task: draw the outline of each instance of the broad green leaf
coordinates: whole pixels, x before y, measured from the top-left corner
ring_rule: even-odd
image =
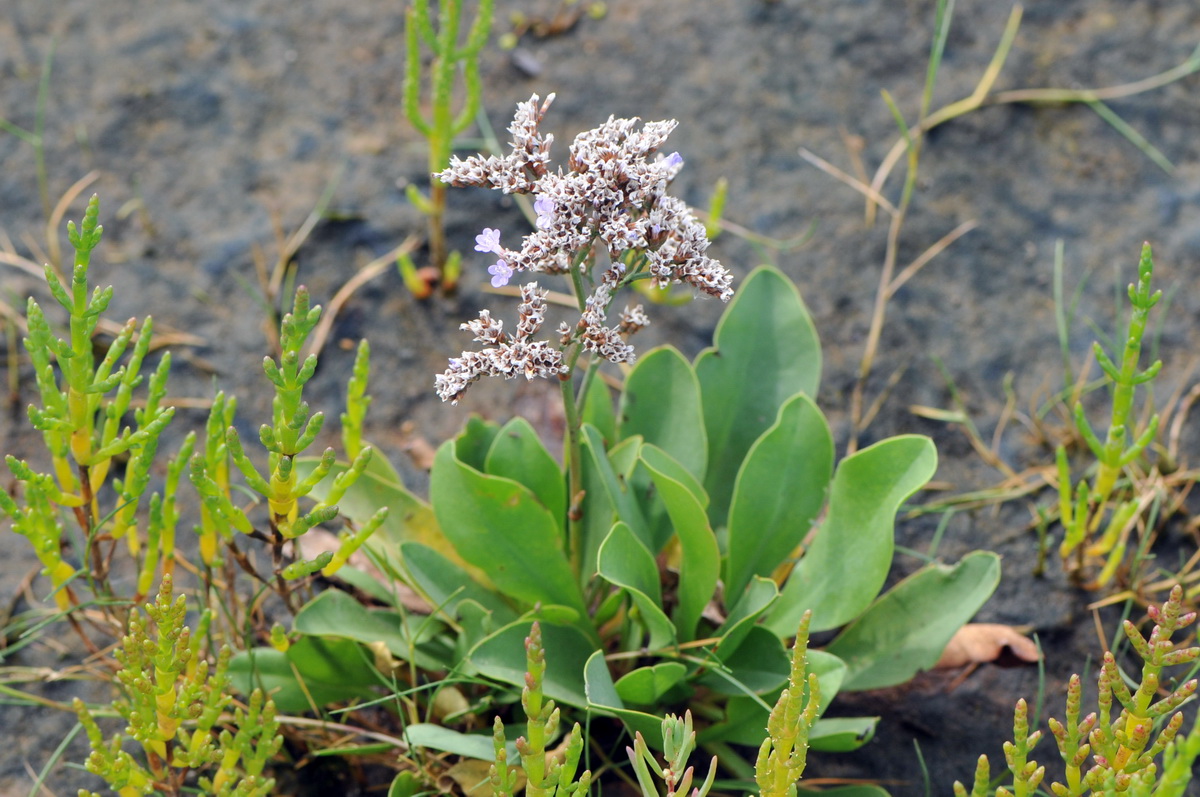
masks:
[[[702,743],[713,741],[725,741],[757,748],[766,736],[765,730],[770,709],[777,702],[781,688],[767,695],[757,697],[733,696],[726,701],[725,720],[698,732],[698,740]],[[846,672],[846,665],[837,657],[818,650],[808,650],[806,672],[817,674],[820,694],[819,714],[824,712],[836,694]]]
[[[584,668],[595,647],[577,628],[540,623],[543,645],[547,655],[543,690],[546,695],[561,703],[581,708],[588,706],[584,686]],[[469,652],[469,660],[483,675],[508,684],[524,687],[527,662],[524,642],[533,624],[531,620],[521,620],[502,628],[481,641]]]
[[[860,615],[881,591],[894,555],[894,518],[900,505],[930,479],[936,468],[936,448],[927,437],[908,435],[887,439],[847,457],[838,466],[831,488],[827,514],[806,554],[792,572],[767,623],[780,635],[793,634],[805,609],[812,609],[811,630],[815,632],[841,626]]]
[[[417,589],[421,591],[434,607],[446,612],[451,617],[457,616],[458,605],[465,600],[473,601],[493,613],[498,624],[506,624],[515,620],[517,615],[498,593],[475,582],[466,570],[433,549],[419,543],[410,542],[401,544],[399,551],[405,571]]]
[[[485,733],[467,734],[433,723],[416,723],[405,727],[404,738],[412,747],[419,747],[476,759],[492,761],[495,757],[495,750],[491,730]],[[506,747],[510,760],[514,760],[517,753],[515,744],[509,742]]]
[[[584,585],[597,570],[597,551],[617,518],[616,506],[609,490],[619,490],[609,461],[602,447],[597,451],[593,446],[593,440],[585,432],[581,437],[581,477],[583,493],[581,505],[582,562],[581,575]],[[595,428],[585,423],[583,429]],[[599,432],[595,431],[595,438],[599,440]]]
[[[486,420],[473,413],[469,418],[464,428],[455,441],[456,445],[455,450],[460,461],[478,471],[484,471],[487,454],[490,450],[495,437],[499,432],[500,428],[498,424]]]
[[[637,467],[639,454],[644,441],[640,436],[633,436],[622,440],[609,448],[607,453],[614,473],[621,479],[627,481]]]
[[[602,545],[598,557],[598,571],[600,576],[612,584],[626,590],[637,608],[649,636],[648,646],[652,649],[660,648],[675,640],[675,629],[662,609],[661,578],[654,557],[633,534],[626,523],[617,522]]]
[[[463,558],[485,572],[501,593],[527,604],[560,604],[575,610],[582,619],[587,616],[578,582],[562,549],[557,521],[526,487],[509,479],[483,474],[459,461],[455,455],[454,441],[449,441],[441,446],[436,456],[431,476],[430,495],[440,526]]]
[[[616,439],[616,418],[612,393],[600,375],[596,373],[590,378],[581,413],[582,422],[592,425],[599,431],[603,438],[614,443]]]
[[[491,475],[501,476],[523,484],[533,492],[558,523],[560,534],[566,534],[562,526],[565,521],[567,504],[566,487],[564,475],[558,464],[546,449],[529,423],[519,416],[506,424],[495,437],[485,462],[485,472]]]
[[[685,679],[688,667],[682,663],[673,661],[665,661],[651,666],[641,667],[631,671],[620,678],[615,684],[616,691],[623,701],[637,705],[653,706],[667,692]]]
[[[642,464],[650,471],[662,500],[666,506],[680,543],[680,573],[677,593],[678,605],[673,615],[679,641],[693,640],[702,612],[713,596],[719,575],[720,561],[719,550],[702,505],[684,484],[672,478],[662,469],[662,458],[649,451],[639,458]]]
[[[673,522],[654,482],[654,478],[647,468],[639,464],[625,482],[641,508],[641,514],[645,517],[649,541],[646,546],[653,552],[661,551],[675,535]],[[650,459],[658,471],[684,485],[703,507],[707,506],[707,498],[700,483],[687,469],[664,450],[649,443],[643,443],[639,450],[639,455]]]
[[[800,544],[809,532],[825,501],[825,493],[833,473],[833,440],[826,420],[811,398],[804,394],[796,394],[783,405],[774,424],[751,447],[739,471],[729,512],[726,601],[736,600],[751,577],[771,575]]]
[[[837,656],[824,650],[815,650],[809,649],[807,653],[807,672],[818,673],[820,693],[818,716],[822,715],[828,709],[837,693],[841,690],[848,670],[846,663]]]
[[[673,347],[663,346],[642,355],[626,378],[619,406],[619,436],[624,439],[639,434],[647,442],[662,448],[698,479],[703,479],[706,470],[707,448],[699,385],[695,374],[687,360]]]
[[[461,630],[455,641],[455,657],[459,665],[459,671],[467,675],[475,674],[467,660],[471,650],[494,631],[510,622],[515,622],[515,618],[506,622],[502,621],[500,615],[489,610],[473,600],[463,600],[458,603],[456,610]]]
[[[720,666],[714,666],[699,679],[701,683],[718,692],[729,695],[764,694],[780,688],[787,680],[790,670],[790,654],[785,650],[782,640],[769,630],[761,626],[756,625],[751,627],[740,645],[724,656]]]
[[[421,542],[461,565],[466,564],[442,533],[434,513],[429,504],[412,494],[404,485],[399,472],[376,446],[366,468],[359,478],[346,492],[338,504],[339,513],[361,526],[381,507],[389,507],[388,517],[367,542],[365,547],[394,571],[399,561],[399,546],[406,541]],[[348,466],[339,462],[327,477],[309,493],[316,500],[325,500],[334,477],[344,472]],[[302,458],[297,461],[298,478],[305,478],[319,460],[315,458]],[[476,579],[486,579],[478,569],[469,568]]]
[[[776,584],[770,579],[755,577],[726,618],[725,622],[712,634],[719,640],[716,650],[717,656],[723,659],[738,648],[757,620],[777,599],[779,593]]]
[[[826,752],[848,752],[858,749],[873,738],[880,717],[859,717],[843,718],[820,718],[810,731],[809,742],[810,749]]]
[[[343,639],[324,639],[304,635],[284,653],[272,648],[261,647],[236,653],[231,659],[228,670],[234,690],[247,695],[255,688],[261,688],[272,696],[279,711],[288,714],[298,714],[333,703],[374,697],[376,693],[370,687],[382,685],[381,676],[373,665],[371,654],[358,643]]]
[[[616,518],[626,523],[637,537],[649,548],[652,543],[645,518],[636,500],[627,487],[627,474],[633,471],[641,445],[641,438],[628,438],[606,453],[603,441],[597,429],[585,424],[582,428],[582,439],[583,454],[590,472],[589,481],[593,480],[598,483],[610,504],[615,508]],[[593,551],[597,549],[613,525],[610,519],[599,536],[595,538]],[[589,535],[601,530],[588,525]]]
[[[969,554],[953,567],[935,563],[922,568],[897,584],[835,638],[827,649],[846,661],[849,670],[844,688],[848,690],[876,689],[909,681],[918,671],[928,669],[936,663],[955,632],[972,618],[998,585],[1001,571],[999,556],[991,552],[977,551]]]
[[[700,481],[693,476],[685,466],[664,449],[649,442],[644,442],[638,453],[640,458],[649,460],[657,471],[682,484],[695,498],[703,508],[707,508],[708,498]],[[643,468],[634,468],[635,474]]]
[[[416,797],[416,795],[424,791],[424,785],[421,781],[413,772],[405,771],[397,774],[393,780],[387,792],[387,797]]]
[[[405,617],[395,611],[368,609],[352,596],[340,590],[332,589],[323,592],[303,606],[295,617],[293,628],[297,632],[311,636],[343,638],[366,644],[382,642],[391,654],[426,670],[442,669],[453,662],[449,661],[452,652],[440,635],[447,627],[439,620],[417,616]]]
[[[748,275],[725,311],[714,335],[714,346],[699,354],[694,365],[701,391],[710,462],[704,484],[711,501],[708,511],[714,528],[725,525],[737,473],[751,445],[775,420],[780,406],[797,392],[817,396],[821,370],[821,353],[816,331],[795,285],[775,267],[763,266]]]
[[[620,718],[630,732],[641,732],[647,744],[654,749],[662,750],[662,720],[657,716],[626,708],[613,683],[603,651],[597,650],[587,660],[584,671],[585,687],[588,706]]]

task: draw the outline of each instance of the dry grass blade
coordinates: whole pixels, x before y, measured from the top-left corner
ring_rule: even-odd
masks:
[[[27,324],[23,315],[19,313],[12,307],[2,300],[0,300],[0,316],[9,321],[23,334],[27,332]]]
[[[544,297],[548,303],[577,310],[580,304],[573,295],[549,290]],[[485,286],[483,290],[487,293],[516,298],[521,297],[521,289],[517,286],[507,286],[499,288],[493,288]]]
[[[44,269],[38,266],[36,262],[17,254],[9,248],[0,249],[0,264],[6,264],[40,280],[44,279]],[[11,242],[6,241],[7,246],[11,248]]]
[[[59,276],[60,280],[65,282],[65,277],[61,268],[61,252],[57,232],[60,228],[64,217],[69,207],[82,192],[100,177],[100,171],[93,170],[85,175],[68,188],[59,200],[48,217],[45,232],[45,236],[48,249],[49,262]]]
[[[888,287],[888,298],[894,295],[896,291],[915,275],[926,265],[945,250],[959,238],[978,227],[978,222],[974,220],[967,220],[944,236],[927,249],[909,265],[898,273]]]
[[[1200,383],[1193,386],[1183,398],[1179,401],[1175,407],[1168,435],[1167,451],[1172,460],[1178,461],[1179,455],[1179,442],[1185,422],[1191,408],[1200,397]]]
[[[312,341],[308,349],[308,355],[318,354],[322,350],[337,315],[353,293],[364,284],[379,275],[396,261],[397,257],[410,253],[418,246],[419,238],[415,235],[409,237],[400,245],[370,262],[362,268],[337,291],[315,329]]]
[[[1020,25],[1023,9],[1019,4],[1014,6],[999,44],[979,83],[969,97],[947,106],[919,120],[918,124],[910,131],[909,136],[900,138],[888,152],[876,173],[870,187],[876,193],[881,192],[889,174],[904,153],[909,149],[911,142],[909,137],[922,135],[942,123],[980,107],[985,101],[992,86],[999,75]],[[868,200],[866,211],[867,226],[873,226],[875,217],[875,205]]]
[[[862,194],[874,203],[882,207],[891,215],[895,215],[898,211],[896,207],[874,187],[848,174],[804,147],[799,149],[800,156],[814,166]]]
[[[280,223],[277,217],[272,217],[279,246],[278,258],[269,282],[268,299],[278,295],[287,267],[315,227],[323,218],[344,170],[344,163],[335,172],[328,182],[323,193],[302,224],[290,237],[285,237]]]
[[[946,122],[972,111],[989,106],[1018,103],[1093,103],[1132,96],[1162,87],[1200,71],[1200,46],[1182,63],[1171,69],[1138,81],[1111,87],[1095,89],[1067,89],[1041,88],[1010,90],[987,94],[999,72],[1020,22],[1021,8],[1016,5],[997,51],[979,84],[970,96],[942,108],[920,121],[911,131],[914,135],[921,135]],[[908,149],[908,142],[903,138],[894,143],[881,163],[870,186],[877,192],[881,191],[891,171]],[[874,207],[868,200],[867,213],[868,226],[874,223]]]

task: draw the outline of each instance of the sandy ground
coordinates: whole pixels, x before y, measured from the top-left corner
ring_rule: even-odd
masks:
[[[422,229],[402,187],[426,182],[422,143],[401,114],[402,4],[336,0],[167,2],[10,0],[0,20],[0,117],[32,130],[41,64],[55,47],[45,121],[46,161],[52,199],[94,169],[107,234],[92,274],[116,286],[112,318],[153,313],[158,324],[200,336],[205,344],[176,350],[172,396],[208,397],[214,383],[238,395],[247,429],[270,412],[259,365],[265,347],[252,252],[276,257],[275,228],[297,229],[335,175],[334,218],[318,225],[298,254],[299,278],[324,302],[361,266]],[[1022,409],[1062,384],[1051,288],[1054,242],[1063,240],[1068,291],[1083,282],[1072,350],[1079,364],[1092,338],[1084,317],[1109,332],[1143,239],[1155,244],[1158,285],[1174,293],[1157,348],[1165,363],[1160,398],[1185,384],[1198,343],[1199,293],[1188,288],[1200,271],[1200,75],[1110,105],[1175,165],[1169,174],[1084,106],[1006,105],[981,110],[938,129],[926,139],[916,200],[900,240],[899,263],[904,266],[961,223],[978,224],[894,295],[868,395],[890,391],[863,442],[902,432],[926,432],[937,440],[942,464],[937,479],[953,491],[987,487],[999,478],[971,450],[960,431],[914,416],[911,405],[949,406],[948,373],[987,440],[1000,418],[1008,374]],[[703,208],[718,178],[729,180],[728,218],[759,235],[783,240],[814,231],[805,247],[773,255],[800,286],[825,345],[826,371],[819,401],[845,446],[849,401],[884,254],[886,226],[865,227],[861,197],[800,157],[802,147],[852,173],[856,154],[872,173],[898,135],[879,91],[887,89],[910,122],[919,104],[934,14],[932,2],[805,0],[609,0],[608,15],[547,38],[522,37],[519,60],[490,47],[484,61],[485,106],[492,125],[502,131],[517,100],[558,92],[547,123],[563,152],[572,135],[613,115],[679,119],[670,144],[687,159],[675,192]],[[337,344],[369,335],[375,355],[370,435],[398,461],[396,428],[407,419],[434,442],[452,434],[473,409],[502,420],[514,411],[537,418],[548,411],[543,389],[479,384],[461,408],[443,407],[432,393],[432,374],[468,342],[456,326],[486,304],[504,313],[504,301],[481,294],[487,262],[469,249],[482,226],[519,230],[519,214],[496,194],[462,190],[451,195],[450,243],[468,253],[463,289],[456,300],[417,304],[390,270],[358,291],[341,314],[309,401],[334,411],[351,363]],[[982,667],[951,689],[952,675],[930,674],[904,689],[839,698],[834,712],[882,715],[878,738],[854,756],[813,756],[809,776],[879,778],[897,795],[921,793],[920,745],[934,793],[947,793],[954,778],[967,780],[980,751],[998,759],[1016,697],[1036,694],[1037,672]],[[996,88],[1113,86],[1147,78],[1184,62],[1200,39],[1200,8],[1188,2],[1036,0],[1026,6],[1023,25]],[[982,546],[1004,554],[1005,578],[980,619],[1035,627],[1046,650],[1048,707],[1062,713],[1056,686],[1100,652],[1087,595],[1071,590],[1054,565],[1044,580],[1030,577],[1033,549],[1024,502],[952,517],[938,553],[951,560]],[[968,96],[989,61],[1011,9],[1005,4],[958,2],[933,106]],[[38,259],[44,224],[31,146],[0,133],[0,225],[22,254]],[[0,706],[0,728],[20,729],[0,751],[0,794],[22,794],[75,719],[51,712]],[[683,311],[659,307],[641,345],[670,341],[690,356],[707,344],[720,307],[701,301]],[[0,533],[0,599],[6,602],[36,561],[22,539]],[[999,453],[1015,468],[1050,460],[1028,433],[1014,423],[1000,441]],[[3,452],[34,457],[38,445],[16,410],[0,418]],[[762,259],[745,239],[726,233],[712,251],[741,276]],[[49,299],[35,279],[0,264],[0,299],[19,308],[28,294]],[[550,0],[498,0],[497,32],[511,12],[551,13]],[[900,543],[927,547],[936,519],[900,524]],[[60,766],[49,782],[60,795],[95,781]],[[33,399],[31,372],[23,364],[18,408]],[[59,683],[46,692],[60,700],[79,687]],[[186,410],[177,426],[199,425],[203,414]],[[54,664],[45,649],[23,663]],[[884,193],[898,198],[899,168]],[[1198,434],[1189,426],[1183,439],[1194,452]],[[897,576],[918,565],[901,556]],[[67,757],[82,762],[78,740]]]

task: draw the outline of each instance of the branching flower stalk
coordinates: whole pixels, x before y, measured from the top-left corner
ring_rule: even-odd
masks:
[[[1200,658],[1200,647],[1176,648],[1171,641],[1172,634],[1196,622],[1196,612],[1183,612],[1183,588],[1176,585],[1161,608],[1151,605],[1147,611],[1154,625],[1148,638],[1143,637],[1132,622],[1125,620],[1123,631],[1144,664],[1136,689],[1129,689],[1111,651],[1105,654],[1098,680],[1098,711],[1081,718],[1082,687],[1078,676],[1073,676],[1068,684],[1065,723],[1051,718],[1048,723],[1066,767],[1066,783],[1051,782],[1050,789],[1056,797],[1073,797],[1124,794],[1164,797],[1182,794],[1191,774],[1184,771],[1200,752],[1196,730],[1187,739],[1176,740],[1184,716],[1178,709],[1197,692],[1197,680],[1190,680],[1159,698],[1163,668],[1191,663]],[[1024,700],[1017,703],[1014,724],[1014,742],[1005,744],[1006,763],[1013,778],[1013,789],[996,788],[997,797],[1034,795],[1046,771],[1028,757],[1041,735],[1040,731],[1029,733]],[[971,791],[956,781],[954,788],[957,797],[991,797],[988,762],[984,755],[979,759]]]
[[[575,324],[562,323],[551,340],[536,338],[545,321],[547,291],[535,281],[522,284],[517,327],[511,334],[485,308],[477,319],[462,324],[483,347],[477,351],[464,351],[434,383],[442,400],[456,403],[472,383],[485,376],[558,378],[562,383],[567,422],[568,466],[572,503],[581,495],[580,409],[585,390],[576,387],[575,375],[581,367],[587,375],[602,361],[632,363],[636,355],[626,338],[650,322],[640,304],[620,311],[617,324],[609,326],[609,309],[620,289],[642,279],[661,289],[680,282],[727,302],[733,294],[731,273],[707,255],[706,230],[683,202],[667,194],[668,186],[684,164],[679,154],[657,155],[676,121],[649,122],[638,129],[639,120],[610,118],[604,125],[576,136],[566,168],[551,170],[548,157],[553,138],[537,129],[554,98],[551,94],[541,106],[536,95],[519,104],[511,126],[511,153],[505,156],[454,158],[449,167],[435,176],[450,185],[486,187],[535,197],[536,230],[524,236],[518,249],[503,247],[499,230],[487,228],[476,238],[476,250],[498,257],[489,270],[494,288],[504,286],[519,273],[567,275],[581,316]],[[572,511],[567,546],[571,563],[578,569],[581,563],[579,515]]]
[[[493,0],[480,0],[475,18],[461,46],[459,40],[463,25],[462,12],[463,0],[444,0],[440,3],[437,30],[430,19],[429,0],[413,0],[406,14],[406,54],[404,88],[404,112],[416,130],[427,139],[429,150],[428,166],[431,173],[441,172],[449,165],[453,140],[466,129],[479,112],[481,91],[479,59],[490,32],[493,13]],[[408,186],[408,199],[428,217],[430,264],[438,273],[445,291],[454,291],[461,265],[461,254],[447,254],[444,225],[447,186],[434,180],[428,198],[422,196],[415,186]],[[406,285],[417,297],[426,298],[431,292],[430,285],[419,276],[411,258],[403,254],[397,262]],[[433,52],[433,59],[429,67],[430,107],[428,115],[422,113],[420,98],[422,78],[421,44]],[[460,67],[466,94],[461,109],[456,113],[452,110],[453,89]]]

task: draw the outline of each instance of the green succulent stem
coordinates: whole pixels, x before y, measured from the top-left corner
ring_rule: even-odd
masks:
[[[1126,621],[1123,629],[1133,649],[1143,660],[1141,675],[1134,690],[1127,686],[1111,652],[1106,652],[1098,678],[1097,709],[1082,718],[1082,685],[1078,674],[1071,677],[1067,688],[1065,721],[1050,719],[1048,723],[1065,766],[1065,782],[1050,782],[1049,789],[1057,797],[1127,794],[1161,797],[1181,795],[1191,776],[1183,771],[1200,753],[1200,734],[1194,729],[1186,739],[1177,738],[1184,718],[1177,709],[1197,691],[1197,681],[1193,678],[1160,698],[1163,667],[1187,664],[1200,658],[1200,647],[1176,648],[1171,641],[1172,634],[1195,622],[1197,613],[1183,610],[1183,588],[1177,585],[1161,607],[1151,606],[1147,611],[1154,624],[1149,637],[1143,637],[1132,622]],[[1030,732],[1024,700],[1018,702],[1014,717],[1014,741],[1003,745],[1013,789],[997,788],[994,794],[1021,797],[1036,794],[1046,770],[1028,758],[1042,732]],[[953,788],[957,797],[991,797],[987,756],[980,757],[971,792],[957,782]]]
[[[428,143],[428,169],[431,174],[444,170],[449,164],[454,138],[465,130],[478,113],[482,89],[479,71],[479,59],[490,32],[493,13],[493,0],[479,0],[477,11],[461,45],[459,41],[464,27],[463,0],[448,0],[440,3],[437,28],[432,25],[428,0],[415,0],[407,11],[405,30],[406,53],[404,87],[404,107],[407,118]],[[452,291],[454,284],[444,279],[448,258],[444,226],[447,187],[435,179],[431,184],[429,199],[416,203],[428,217],[430,263],[443,277],[445,287]],[[422,45],[432,51],[433,57],[428,69],[429,107],[427,114],[421,110],[422,58]],[[460,69],[465,89],[463,104],[456,113],[453,108],[453,89]]]
[[[1108,512],[1114,491],[1127,468],[1143,455],[1158,434],[1159,416],[1155,413],[1137,438],[1132,437],[1135,420],[1133,410],[1137,386],[1151,382],[1161,369],[1161,360],[1139,371],[1139,361],[1150,310],[1161,300],[1161,291],[1150,291],[1154,265],[1150,244],[1146,243],[1142,248],[1139,260],[1137,281],[1128,286],[1127,294],[1132,307],[1119,363],[1109,356],[1098,342],[1093,345],[1094,354],[1112,390],[1111,408],[1108,428],[1102,441],[1091,425],[1080,402],[1074,406],[1075,427],[1097,461],[1097,470],[1089,485],[1086,479],[1079,481],[1073,504],[1069,499],[1071,483],[1065,453],[1056,453],[1059,481],[1059,507],[1065,533],[1060,552],[1064,560],[1099,533],[1101,525]],[[1124,557],[1127,546],[1120,542],[1122,529],[1134,520],[1139,510],[1135,503],[1120,501],[1112,512],[1105,534],[1078,555],[1076,571],[1086,557],[1106,557],[1106,563],[1095,583],[1100,586],[1109,580]]]

